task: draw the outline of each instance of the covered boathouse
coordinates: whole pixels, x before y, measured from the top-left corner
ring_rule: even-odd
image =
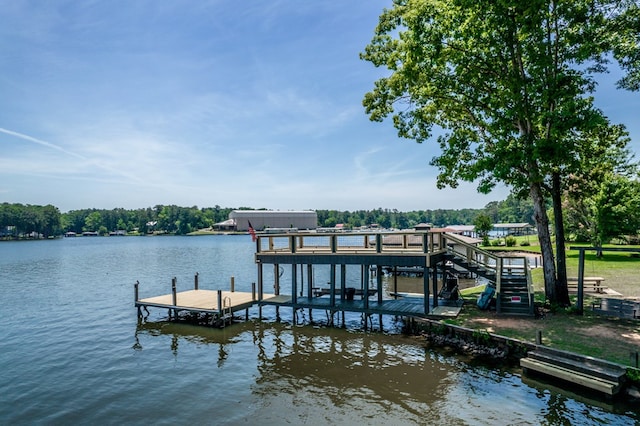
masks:
[[[533,289],[526,257],[514,257],[504,258],[483,250],[452,233],[434,231],[397,231],[393,232],[378,232],[326,233],[305,232],[257,235],[255,260],[258,270],[258,300],[260,305],[286,306],[295,309],[309,309],[310,318],[314,309],[326,310],[332,323],[335,314],[341,312],[359,312],[367,316],[375,314],[411,317],[432,317],[454,316],[459,313],[462,303],[460,299],[448,297],[454,289],[448,287],[446,278],[462,268],[483,278],[496,289],[496,311],[513,315],[533,315]],[[422,268],[427,272],[422,275],[423,285],[421,294],[402,295],[395,289],[383,289],[383,270],[392,270],[396,268]],[[280,272],[284,264],[290,268],[290,294],[281,294]],[[326,264],[330,269],[329,282],[315,282],[313,267]],[[261,297],[264,289],[272,284],[264,282],[265,268],[273,268],[273,297]],[[359,282],[347,281],[347,267],[360,269]],[[370,283],[369,271],[373,271],[374,283]],[[397,274],[393,274],[394,280],[393,286],[397,286]]]
[[[312,230],[317,228],[317,213],[314,211],[285,211],[263,210],[235,210],[229,213],[229,220],[233,221],[235,231],[248,231],[250,222],[255,231],[259,231],[267,229],[273,229]]]

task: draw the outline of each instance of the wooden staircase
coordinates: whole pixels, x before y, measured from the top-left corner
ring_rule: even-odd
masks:
[[[458,238],[453,234],[445,234],[447,250],[446,259],[461,268],[487,280],[496,287],[496,310],[498,314],[520,316],[534,316],[534,305],[533,301],[534,295],[529,266],[528,258],[523,256],[511,257],[500,256],[465,242]]]

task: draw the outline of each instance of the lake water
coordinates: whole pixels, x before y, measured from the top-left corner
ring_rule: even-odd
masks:
[[[166,310],[153,310],[145,322],[138,323],[134,304],[133,283],[139,279],[141,298],[169,293],[172,276],[178,278],[178,290],[192,288],[195,271],[199,273],[201,288],[228,289],[231,275],[235,277],[236,291],[249,291],[257,276],[253,254],[254,246],[248,236],[210,236],[202,237],[151,237],[67,238],[53,241],[0,242],[1,321],[0,328],[0,424],[212,424],[216,425],[349,424],[397,425],[464,424],[640,424],[640,410],[623,404],[613,405],[586,400],[535,382],[523,382],[518,372],[472,365],[457,357],[424,348],[418,340],[400,335],[399,324],[385,317],[385,333],[362,331],[359,315],[348,316],[346,329],[307,324],[292,326],[289,309],[281,309],[282,322],[275,322],[274,307],[263,308],[264,321],[257,321],[257,308],[250,311],[251,320],[222,330],[165,322]],[[316,321],[325,317],[321,311],[314,314]]]

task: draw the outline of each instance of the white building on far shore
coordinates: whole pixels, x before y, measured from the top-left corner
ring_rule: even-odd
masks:
[[[283,211],[261,210],[235,210],[229,213],[229,220],[213,226],[223,225],[227,228],[233,227],[235,231],[247,231],[249,227],[249,221],[256,231],[273,228],[284,229],[295,229],[308,230],[317,228],[317,213],[314,211]]]

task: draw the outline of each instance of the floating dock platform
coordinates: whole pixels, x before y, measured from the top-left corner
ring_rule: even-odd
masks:
[[[198,274],[195,274],[195,289],[178,292],[176,288],[176,279],[172,279],[172,293],[148,298],[139,299],[139,281],[135,285],[135,305],[138,311],[138,317],[142,317],[142,310],[148,311],[149,307],[168,309],[170,318],[177,318],[182,311],[204,317],[209,324],[223,326],[231,322],[234,313],[244,310],[248,315],[248,309],[255,305],[259,302],[258,298],[273,298],[274,294],[256,294],[255,285],[252,292],[235,292],[232,279],[231,291],[198,289]]]

